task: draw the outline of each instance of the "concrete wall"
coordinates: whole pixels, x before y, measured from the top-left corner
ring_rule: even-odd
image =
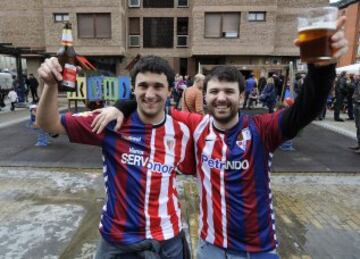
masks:
[[[118,56],[122,61],[116,65],[116,72],[120,74],[126,74],[125,66],[138,54],[143,55],[158,55],[168,59],[176,71],[179,67],[179,58],[188,58],[188,74],[196,74],[197,58],[203,56],[225,56],[234,58],[225,60],[234,64],[262,65],[272,63],[272,58],[285,56],[292,57],[297,57],[299,53],[297,48],[293,46],[293,41],[296,37],[296,16],[302,12],[306,12],[306,8],[329,5],[327,0],[189,0],[190,7],[184,8],[157,8],[129,8],[126,0],[2,0],[0,31],[0,42],[11,42],[19,46],[27,46],[43,50],[49,53],[56,53],[60,45],[60,38],[63,25],[53,21],[53,13],[68,12],[73,26],[73,35],[77,52],[82,55],[97,56]],[[176,48],[176,18],[174,22],[174,47],[169,49],[161,48],[128,48],[128,17],[140,17],[140,32],[142,41],[144,17],[189,17],[189,36],[187,48]],[[205,12],[240,12],[240,37],[235,39],[215,38],[204,38]],[[76,13],[107,12],[111,13],[111,22],[112,30],[111,39],[78,39]],[[266,22],[248,22],[248,11],[266,11]],[[255,58],[247,59],[250,55]],[[39,64],[35,59],[34,64]]]
[[[360,2],[349,5],[350,6],[346,7],[340,11],[345,14],[347,17],[347,21],[345,27],[345,34],[347,39],[349,43],[349,50],[347,54],[343,57],[341,58],[339,63],[338,66],[340,67],[349,65],[355,63],[357,56],[357,52],[359,44],[360,36]],[[360,55],[358,58],[359,58],[360,61]]]
[[[0,17],[0,43],[13,43],[13,45],[20,47],[29,47],[42,50],[45,49],[45,39],[43,17],[42,0],[1,0]]]
[[[125,10],[120,1],[112,0],[107,1],[103,0],[98,1],[94,0],[80,0],[76,1],[70,0],[64,0],[60,1],[56,0],[44,0],[44,19],[46,50],[47,52],[54,53],[59,49],[61,34],[63,25],[60,23],[54,23],[53,13],[69,13],[70,22],[73,24],[73,34],[76,51],[82,55],[125,55],[126,40],[124,32],[126,28],[125,24],[124,24]],[[77,20],[77,13],[111,13],[111,39],[78,39]]]

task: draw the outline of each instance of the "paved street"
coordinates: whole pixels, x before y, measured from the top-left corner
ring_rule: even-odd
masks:
[[[340,258],[353,259],[359,258],[360,250],[359,246],[360,240],[360,204],[358,200],[360,192],[360,175],[349,175],[299,174],[279,173],[271,176],[276,220],[276,230],[279,243],[279,252],[282,258],[291,259],[336,259]],[[195,184],[191,182],[185,182],[185,200],[190,201],[185,204],[183,210],[189,220],[193,247],[196,248],[197,242],[198,209],[193,205],[197,203],[197,190]]]
[[[42,148],[35,147],[36,131],[27,127],[28,112],[25,108],[14,113],[2,112],[0,116],[0,221],[0,258],[12,259],[25,258],[92,258],[99,235],[97,229],[101,209],[104,199],[104,191],[101,170],[101,153],[99,148],[69,143],[65,136],[53,139],[48,147]],[[309,125],[294,141],[295,151],[287,152],[279,150],[275,153],[272,182],[277,223],[277,234],[280,245],[279,252],[283,258],[358,258],[360,238],[360,206],[358,199],[360,192],[360,157],[352,153],[347,147],[355,143],[353,136],[344,132],[351,132],[351,124],[347,122],[340,128],[329,119]],[[182,199],[185,226],[189,226],[188,231],[193,253],[196,251],[198,218],[197,191],[194,177],[179,180],[179,187]]]
[[[23,166],[46,167],[83,168],[101,168],[101,148],[77,144],[68,145],[68,140],[66,136],[61,136],[55,139],[51,139],[51,144],[45,148],[39,148],[34,146],[36,139],[36,131],[27,127],[27,119],[29,115],[25,112],[25,120],[3,128],[0,121],[0,144],[2,148],[0,150],[0,166]],[[287,152],[279,150],[275,152],[273,166],[273,171],[278,172],[360,172],[360,162],[359,155],[354,154],[348,147],[355,144],[355,140],[349,136],[340,134],[322,127],[316,122],[303,129],[305,130],[294,140],[295,151]]]
[[[0,175],[0,258],[12,259],[25,258],[60,258],[64,259],[73,258],[90,258],[95,250],[98,235],[97,228],[104,195],[101,173],[97,170],[84,169],[80,170],[67,169],[13,168],[1,167]],[[277,223],[277,234],[280,245],[279,252],[283,258],[337,258],[356,259],[360,253],[359,242],[360,244],[360,206],[358,199],[360,192],[360,175],[348,175],[344,176],[323,174],[289,174],[283,173],[272,175],[272,182]],[[190,225],[190,238],[193,252],[195,252],[198,239],[197,234],[198,216],[197,197],[197,190],[194,177],[179,180],[183,209],[184,223]]]

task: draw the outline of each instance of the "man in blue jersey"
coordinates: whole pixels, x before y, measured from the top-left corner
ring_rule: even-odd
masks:
[[[248,108],[250,108],[251,100],[250,102],[249,97],[253,89],[257,87],[257,83],[254,77],[254,74],[250,74],[250,77],[246,80],[245,85],[244,101],[243,105],[243,109],[245,109],[248,102],[249,100]]]
[[[272,154],[283,141],[294,138],[299,131],[313,120],[321,111],[335,78],[335,64],[322,62],[308,65],[308,74],[305,79],[304,86],[292,106],[272,114],[266,114],[251,116],[239,113],[241,91],[244,86],[242,76],[236,68],[225,66],[215,67],[206,78],[204,85],[205,97],[209,113],[205,116],[179,112],[172,108],[171,113],[174,118],[183,122],[190,128],[194,138],[198,178],[200,189],[200,240],[198,250],[198,259],[205,259],[210,258],[219,259],[231,258],[238,259],[250,258],[263,259],[279,258],[277,252],[277,243],[270,185],[270,175]],[[330,38],[335,60],[347,52],[347,42],[341,29],[345,22],[345,16],[338,19],[337,32]],[[97,118],[94,128],[101,131],[105,124],[115,118],[121,121],[123,116],[117,109],[110,107]],[[127,118],[129,107],[119,105]]]
[[[132,79],[135,84],[134,93],[139,107],[126,119],[120,131],[114,130],[114,124],[108,125],[101,134],[97,134],[91,130],[91,125],[95,116],[92,112],[87,112],[73,115],[69,113],[59,116],[57,102],[57,83],[63,79],[62,70],[57,58],[47,59],[38,70],[39,75],[45,83],[37,114],[37,124],[48,132],[67,134],[71,142],[101,146],[103,153],[103,164],[106,195],[106,202],[103,208],[99,228],[101,238],[96,255],[96,259],[123,258],[127,259],[146,258],[182,259],[186,256],[183,251],[186,244],[182,230],[180,206],[176,189],[176,174],[175,169],[190,173],[194,172],[194,160],[192,139],[188,128],[182,123],[165,114],[165,103],[170,91],[174,74],[168,63],[163,59],[153,56],[148,56],[139,60],[132,72]]]

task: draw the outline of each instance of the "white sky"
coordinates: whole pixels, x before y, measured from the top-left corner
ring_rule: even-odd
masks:
[[[339,0],[329,0],[330,3],[341,1]]]

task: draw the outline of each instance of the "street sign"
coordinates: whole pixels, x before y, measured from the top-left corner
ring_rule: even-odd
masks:
[[[77,88],[76,92],[67,92],[67,99],[72,100],[79,100],[100,101],[98,100],[112,101],[130,99],[131,93],[131,86],[130,77],[126,76],[114,77],[93,76],[88,78],[82,77],[77,77]]]
[[[95,77],[91,77],[87,78],[87,94],[88,92],[87,99],[90,101],[94,101],[103,100],[103,93],[102,89],[103,81],[103,77],[101,76],[93,76]]]
[[[118,78],[114,77],[104,77],[103,80],[103,100],[117,100],[117,92]]]
[[[130,77],[125,76],[121,76],[117,78],[119,79],[118,89],[119,91],[117,97],[118,95],[118,100],[129,99],[130,99],[131,91],[131,84]]]
[[[87,99],[87,85],[86,78],[84,77],[77,77],[76,86],[76,91],[74,92],[67,92],[67,99],[72,100],[83,100]]]

